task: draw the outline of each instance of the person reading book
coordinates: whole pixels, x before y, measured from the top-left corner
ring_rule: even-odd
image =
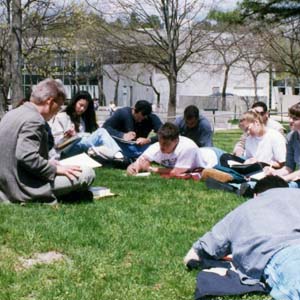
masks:
[[[66,149],[62,148],[60,152],[61,157],[69,157],[83,152],[87,152],[90,148],[95,149],[101,155],[109,159],[121,159],[124,157],[119,146],[104,128],[99,128],[96,120],[96,116],[94,108],[94,104],[91,95],[85,91],[80,91],[74,95],[74,96],[64,111],[59,113],[50,120],[49,122],[55,141],[56,149],[60,147],[61,143],[68,143],[68,139],[74,139],[74,142],[68,147]],[[103,147],[97,147],[99,146],[105,146]]]
[[[262,118],[259,114],[254,111],[248,111],[242,115],[240,122],[242,125],[242,127],[247,134],[245,145],[245,151],[241,157],[237,157],[232,155],[227,156],[227,159],[232,160],[246,164],[253,164],[258,162],[270,165],[275,168],[279,168],[283,166],[285,161],[286,155],[286,142],[284,137],[277,131],[273,129],[265,127]],[[225,161],[221,158],[222,165],[227,166]]]
[[[222,153],[221,149],[206,147],[199,148],[191,139],[185,137],[179,136],[179,129],[174,123],[166,122],[158,131],[158,142],[150,146],[135,162],[128,166],[127,171],[128,175],[135,175],[142,171],[146,171],[161,174],[168,174],[176,176],[186,172],[198,168],[211,168],[217,164],[218,164],[218,158]],[[162,166],[155,167],[151,166],[151,161],[159,164]]]
[[[49,160],[48,151],[48,135],[45,124],[49,120],[58,112],[63,104],[66,97],[63,84],[59,81],[51,79],[45,79],[37,84],[33,89],[31,94],[30,101],[25,103],[19,107],[8,112],[3,118],[0,124],[0,137],[1,141],[0,146],[1,165],[0,172],[0,202],[11,202],[15,203],[38,202],[55,203],[59,197],[69,194],[74,191],[78,191],[87,190],[92,183],[95,177],[93,169],[87,167],[71,166],[64,166],[55,160]]]
[[[103,124],[103,128],[107,129],[110,135],[115,138],[122,150],[124,155],[129,158],[136,158],[142,154],[148,147],[148,146],[157,141],[157,136],[155,135],[150,137],[149,135],[151,131],[157,132],[160,127],[161,127],[162,123],[158,116],[152,113],[152,104],[145,100],[138,100],[133,108],[129,107],[118,108]],[[129,143],[130,141],[134,141],[134,143]]]
[[[271,128],[277,131],[283,135],[284,137],[285,135],[284,128],[278,121],[271,119],[268,110],[267,106],[264,102],[260,101],[256,101],[251,107],[251,110],[254,111],[261,116],[263,123],[266,128]],[[245,151],[245,144],[247,136],[247,132],[244,132],[242,136],[241,136],[239,140],[234,147],[233,152],[234,155],[239,156],[243,156],[243,155]],[[240,122],[240,127],[243,131],[245,129],[243,123],[244,122]]]

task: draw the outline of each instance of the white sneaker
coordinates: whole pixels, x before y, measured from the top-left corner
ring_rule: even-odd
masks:
[[[114,155],[112,151],[112,150],[107,147],[103,145],[95,147],[91,147],[88,151],[88,154],[97,155],[105,159],[111,159],[115,156]]]
[[[120,152],[118,152],[114,155],[114,159],[118,159],[119,160],[124,159],[124,157],[123,153],[119,151]]]
[[[188,252],[184,258],[184,260],[183,260],[185,265],[187,265],[189,261],[193,260],[200,261],[200,257],[199,256],[196,252],[194,248],[192,247]]]

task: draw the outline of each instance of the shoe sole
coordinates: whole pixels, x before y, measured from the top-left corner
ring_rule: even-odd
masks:
[[[225,172],[220,171],[215,169],[211,169],[207,168],[209,169],[205,169],[202,171],[201,178],[203,180],[207,180],[208,178],[212,178],[220,182],[227,183],[225,182],[229,182],[233,180],[233,176]]]
[[[236,188],[227,183],[224,183],[219,181],[212,178],[207,178],[206,182],[205,182],[208,189],[212,189],[221,190],[229,192],[233,192],[234,193],[236,192]]]

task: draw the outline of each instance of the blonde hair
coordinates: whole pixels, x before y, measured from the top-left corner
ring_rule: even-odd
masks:
[[[248,111],[243,114],[240,120],[241,121],[246,121],[250,123],[255,123],[253,122],[257,121],[262,125],[264,125],[263,120],[260,114],[256,113],[257,112],[250,110],[252,111]]]

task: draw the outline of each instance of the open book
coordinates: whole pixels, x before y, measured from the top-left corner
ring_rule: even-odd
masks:
[[[85,153],[82,153],[77,155],[69,157],[70,158],[63,159],[59,161],[61,165],[84,166],[94,168],[101,167],[102,165],[98,162],[90,157]]]
[[[266,177],[266,175],[264,171],[262,171],[251,175],[250,178],[251,179],[258,181],[259,180],[265,177]]]
[[[56,144],[55,147],[58,150],[66,150],[66,147],[69,146],[70,146],[81,139],[79,136],[73,136],[69,138],[63,138],[63,139],[59,141],[60,142]]]
[[[116,136],[112,136],[115,140],[122,143],[127,144],[135,145],[137,143],[135,142],[137,141],[133,140],[128,141],[122,138]]]

